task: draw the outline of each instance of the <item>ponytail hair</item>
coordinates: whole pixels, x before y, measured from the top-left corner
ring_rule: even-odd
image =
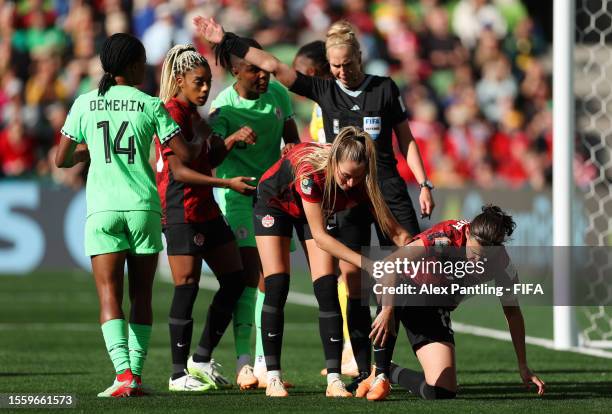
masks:
[[[500,207],[490,204],[482,207],[482,213],[475,217],[470,224],[470,234],[481,246],[499,246],[504,244],[512,234],[516,226],[516,224],[510,215],[506,214]]]
[[[162,71],[160,85],[160,91],[159,98],[165,103],[177,95],[179,91],[179,87],[176,78],[181,76],[197,67],[202,66],[209,68],[208,60],[197,51],[193,45],[189,44],[178,44],[171,48],[168,52],[164,60],[162,67]]]
[[[100,55],[101,62],[104,73],[98,85],[98,96],[104,96],[111,86],[117,85],[114,77],[124,75],[127,68],[132,64],[146,57],[145,49],[142,43],[135,37],[129,34],[123,33],[116,33],[109,37],[104,41]]]
[[[295,169],[297,183],[308,176],[321,171],[325,171],[325,185],[322,203],[324,214],[328,217],[333,213],[336,197],[337,185],[335,181],[335,173],[340,162],[348,160],[366,164],[366,174],[364,182],[367,195],[373,207],[376,221],[385,234],[391,236],[392,224],[394,220],[378,186],[375,145],[369,134],[358,127],[350,126],[342,128],[332,144],[320,145],[312,152],[304,149],[302,154],[297,154],[297,161]],[[313,168],[308,168],[309,173],[305,173],[305,164],[309,164]]]
[[[360,45],[357,39],[353,26],[346,20],[340,20],[331,25],[327,33],[325,44],[327,53],[330,49],[330,48],[338,46],[346,46],[351,50],[354,56],[360,56],[361,52]]]

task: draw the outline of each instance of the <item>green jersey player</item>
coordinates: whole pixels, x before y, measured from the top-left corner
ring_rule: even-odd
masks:
[[[246,126],[252,128],[257,140],[250,145],[244,142],[235,143],[226,158],[217,168],[216,175],[221,178],[227,178],[243,175],[255,177],[258,181],[262,174],[280,158],[281,137],[284,141],[286,149],[299,142],[299,138],[288,93],[284,87],[275,82],[270,82],[270,73],[265,71],[234,56],[218,54],[221,63],[236,79],[235,83],[222,91],[212,103],[209,121],[214,134],[226,139],[226,148],[231,134]],[[253,321],[256,288],[261,276],[261,266],[254,236],[253,221],[253,197],[239,194],[233,191],[221,190],[218,203],[236,236],[247,277],[246,287],[234,313],[234,329],[237,359],[237,373],[241,372],[244,366],[250,365],[250,348],[251,328]],[[256,364],[255,374],[265,373],[259,330],[257,330],[257,353],[260,364]],[[253,380],[240,375],[237,382],[245,389]],[[253,39],[242,39],[251,46],[261,48]],[[257,298],[258,310],[263,301],[263,292]],[[265,374],[258,386],[265,387]],[[255,311],[256,323],[259,324],[259,312]]]
[[[162,143],[169,146],[177,156],[187,162],[199,150],[188,147],[182,137],[181,130],[168,114],[161,101],[132,87],[142,82],[146,58],[145,49],[139,40],[128,34],[115,34],[104,42],[100,57],[105,72],[98,89],[80,96],[75,101],[62,129],[62,137],[55,161],[58,167],[69,167],[79,162],[91,160],[86,189],[87,217],[85,232],[85,251],[91,258],[93,272],[100,303],[100,321],[106,346],[117,375],[113,384],[98,397],[121,397],[142,394],[141,376],[151,332],[152,318],[151,302],[153,277],[156,269],[158,252],[162,250],[160,204],[152,169],[148,161],[153,137],[157,135]],[[124,267],[127,260],[128,265],[131,309],[128,327],[122,309]]]

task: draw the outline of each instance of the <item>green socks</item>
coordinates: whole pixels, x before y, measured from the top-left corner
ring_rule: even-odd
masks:
[[[246,286],[234,309],[233,321],[233,325],[235,344],[235,349],[237,357],[239,358],[246,355],[251,356],[251,337],[253,324],[255,305],[255,294],[256,288]]]
[[[261,331],[261,318],[262,310],[264,302],[265,294],[258,289],[257,292],[257,297],[255,307],[256,336],[256,350],[255,354],[256,358],[264,355],[262,340]]]
[[[130,358],[128,350],[128,340],[126,337],[126,321],[123,319],[114,319],[108,321],[101,325],[101,327],[107,351],[113,364],[117,374],[123,373],[126,369],[130,368]]]
[[[133,323],[129,323],[129,336],[128,340],[129,352],[129,363],[131,370],[134,375],[142,375],[142,370],[146,357],[149,345],[152,327],[153,326]]]

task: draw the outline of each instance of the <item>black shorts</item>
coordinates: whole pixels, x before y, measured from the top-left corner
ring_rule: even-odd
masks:
[[[354,250],[358,250],[365,246],[370,246],[371,238],[371,224],[374,223],[380,246],[393,246],[394,244],[382,231],[376,222],[368,205],[362,204],[354,208],[336,213],[338,227],[337,232],[338,239],[343,243]],[[420,231],[417,216],[408,193],[406,184],[401,177],[392,177],[387,179],[379,180],[379,185],[384,198],[391,212],[400,225],[404,227],[412,235],[417,235]]]
[[[306,219],[299,219],[289,215],[282,211],[273,208],[261,206],[256,204],[254,211],[254,230],[255,236],[278,236],[291,238],[293,234],[293,229],[295,228],[299,241],[309,240],[313,238],[308,224]]]
[[[235,240],[234,234],[222,215],[217,218],[203,223],[183,223],[166,225],[163,229],[167,244],[167,253],[169,256],[174,255],[200,255],[210,250],[228,243]]]
[[[396,316],[401,322],[405,329],[414,352],[423,346],[431,343],[440,342],[446,342],[454,344],[454,333],[452,327],[449,309],[442,307],[398,307],[396,310]]]

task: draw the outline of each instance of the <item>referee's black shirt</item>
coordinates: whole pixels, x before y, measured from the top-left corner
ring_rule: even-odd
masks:
[[[366,75],[361,85],[355,90],[346,89],[340,82],[333,79],[323,79],[307,76],[298,72],[296,80],[289,90],[293,92],[306,97],[318,103],[322,110],[324,128],[326,137],[335,137],[343,127],[350,126],[360,127],[370,134],[376,144],[378,173],[379,179],[399,176],[392,146],[392,135],[393,127],[408,118],[398,87],[390,78],[371,75]]]

